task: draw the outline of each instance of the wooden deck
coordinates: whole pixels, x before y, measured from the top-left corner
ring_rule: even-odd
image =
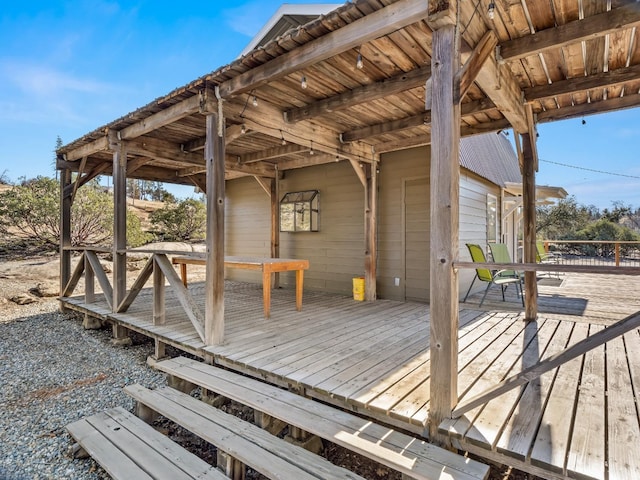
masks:
[[[67,306],[113,321],[201,357],[210,356],[220,365],[281,385],[418,434],[424,434],[429,402],[428,305],[381,300],[374,303],[356,302],[347,297],[306,291],[302,313],[295,310],[295,290],[281,289],[273,291],[271,319],[263,318],[261,285],[227,282],[225,293],[226,332],[224,345],[206,348],[167,287],[167,323],[162,326],[153,326],[151,290],[144,290],[125,314],[110,314],[104,301],[85,305],[82,298],[64,299]],[[640,381],[640,331],[635,330],[525,385],[441,426],[460,448],[547,478],[640,479],[640,455],[636,455],[640,434],[637,400]],[[472,296],[461,307],[459,345],[459,392],[462,399],[468,398],[512,374],[639,310],[639,277],[566,274],[558,280],[552,277],[539,282],[541,313],[537,322],[524,324],[519,300],[511,293],[503,303],[496,287],[478,311],[479,295]],[[195,283],[189,288],[197,299],[204,300],[204,284]]]

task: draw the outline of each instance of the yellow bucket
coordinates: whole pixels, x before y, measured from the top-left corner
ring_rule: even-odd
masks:
[[[355,277],[351,280],[353,280],[353,299],[357,301],[364,301],[365,297],[365,277]]]

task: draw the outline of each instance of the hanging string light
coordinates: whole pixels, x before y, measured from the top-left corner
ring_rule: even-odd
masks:
[[[281,138],[281,145],[283,145],[283,146],[287,144],[286,140],[284,138],[282,130],[280,130]]]
[[[246,132],[246,125],[243,123],[241,126],[241,134],[245,134]]]
[[[256,107],[258,106],[258,100],[256,96],[254,94],[252,101],[253,106]]]
[[[492,1],[491,1],[488,6],[488,13],[489,19],[494,20],[495,14],[495,3]]]
[[[358,50],[356,65],[356,68],[360,70],[362,69],[364,65],[363,62],[363,58],[360,51],[361,47],[359,47]]]
[[[315,151],[314,153],[313,145],[313,141],[310,141],[310,149],[309,153],[310,155],[314,155]]]
[[[307,84],[306,76],[303,75],[301,79],[301,87],[302,89],[306,89],[308,85]]]

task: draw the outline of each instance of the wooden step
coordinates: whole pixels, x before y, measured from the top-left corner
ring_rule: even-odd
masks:
[[[214,366],[182,357],[157,362],[154,367],[172,376],[183,379],[255,409],[341,446],[387,466],[412,478],[424,480],[444,479],[467,480],[486,479],[490,468],[486,465],[430,444],[424,441],[335,408],[254,379],[248,378]]]
[[[80,446],[103,467],[112,478],[125,480],[136,479],[174,480],[191,479],[229,480],[224,474],[193,454],[187,451],[135,416],[120,407],[116,407],[67,425],[66,429]]]
[[[137,401],[207,441],[234,458],[269,478],[276,479],[316,480],[321,479],[363,479],[359,476],[333,464],[321,457],[283,440],[252,424],[232,415],[227,414],[216,408],[170,387],[163,387],[152,391],[137,384],[125,387],[124,391]]]

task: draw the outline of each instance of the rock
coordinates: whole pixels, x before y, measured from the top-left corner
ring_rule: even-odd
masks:
[[[37,302],[37,299],[29,295],[24,294],[20,294],[15,296],[11,298],[11,301],[19,305],[25,305]]]
[[[30,289],[29,292],[32,295],[38,297],[55,297],[59,295],[59,289],[57,285],[50,284],[46,284],[38,283],[36,287]]]

